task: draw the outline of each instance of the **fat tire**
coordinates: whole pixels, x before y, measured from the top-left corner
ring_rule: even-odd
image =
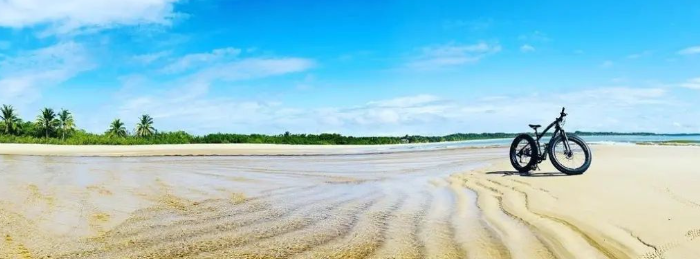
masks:
[[[549,155],[551,162],[556,169],[565,174],[570,175],[578,175],[582,174],[590,167],[592,160],[592,153],[589,147],[585,141],[579,137],[573,134],[567,134],[567,137],[570,142],[572,141],[576,143],[583,149],[586,156],[586,160],[582,166],[576,169],[571,170],[560,164],[553,154],[554,146],[557,142],[561,140],[562,136],[560,135],[550,141],[549,146],[547,151]]]
[[[539,150],[537,146],[536,142],[533,137],[527,134],[520,134],[514,139],[511,145],[509,155],[510,161],[515,170],[521,173],[527,173],[532,170],[533,170],[538,161],[539,155]],[[517,151],[517,146],[523,139],[527,141],[532,151],[531,158],[527,165],[521,166],[516,157]]]

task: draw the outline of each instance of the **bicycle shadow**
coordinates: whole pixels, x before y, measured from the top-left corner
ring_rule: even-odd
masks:
[[[486,172],[486,174],[499,174],[505,177],[506,176],[512,176],[531,177],[553,177],[568,176],[572,176],[559,172],[535,172],[523,173],[516,171],[492,171],[490,172]]]

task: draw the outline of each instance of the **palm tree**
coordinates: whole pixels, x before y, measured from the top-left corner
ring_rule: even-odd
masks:
[[[67,110],[66,109],[62,109],[58,116],[59,127],[61,131],[62,135],[62,139],[65,140],[66,131],[67,132],[71,131],[73,130],[75,126],[73,117],[71,113]]]
[[[14,108],[10,105],[3,105],[0,109],[0,118],[5,124],[5,132],[6,134],[10,134],[14,133],[17,128],[21,122],[21,121],[15,112]]]
[[[144,137],[149,136],[154,134],[156,130],[153,126],[153,118],[148,115],[142,115],[139,122],[136,127],[136,135],[140,137]]]
[[[37,122],[36,122],[39,128],[43,129],[45,133],[45,137],[48,138],[50,133],[54,130],[58,123],[58,121],[56,118],[56,114],[53,109],[47,108],[45,108],[41,110],[41,114],[37,117]]]
[[[110,125],[110,127],[107,133],[110,137],[114,136],[119,137],[125,137],[127,134],[126,129],[124,125],[126,125],[119,119],[115,119]]]

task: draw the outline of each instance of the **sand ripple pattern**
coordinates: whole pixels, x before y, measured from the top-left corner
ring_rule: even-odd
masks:
[[[11,204],[1,204],[0,222],[14,222],[14,225],[2,224],[0,231],[4,236],[0,250],[0,258],[189,258],[633,258],[640,255],[654,259],[663,252],[663,247],[654,247],[622,229],[615,231],[596,230],[570,217],[553,213],[548,208],[558,199],[546,191],[510,177],[490,177],[482,173],[469,173],[486,165],[485,161],[502,158],[503,149],[482,149],[478,150],[450,150],[396,154],[355,155],[324,157],[305,156],[301,157],[169,158],[100,158],[102,162],[112,163],[114,170],[104,172],[88,169],[92,173],[109,175],[109,181],[90,183],[92,190],[107,190],[113,195],[127,192],[145,205],[129,210],[124,218],[110,224],[110,217],[84,227],[99,225],[90,234],[70,236],[43,233],[36,225],[37,219],[9,210]],[[94,210],[106,215],[115,214],[86,195],[81,202],[82,215]],[[125,172],[157,172],[139,175],[141,183],[132,184]],[[72,170],[82,165],[69,163],[64,167],[54,164],[53,170],[61,172]],[[51,192],[46,187],[38,186],[29,191],[48,197]],[[56,210],[73,208],[62,203],[65,199],[53,199]],[[700,231],[688,231],[688,239],[698,238]],[[10,181],[18,185],[25,180],[18,176]],[[43,213],[44,219],[52,215],[48,208]],[[45,202],[52,199],[43,198],[32,202]]]

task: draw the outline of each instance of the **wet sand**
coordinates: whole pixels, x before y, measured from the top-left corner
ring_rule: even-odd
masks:
[[[556,173],[547,160],[541,171],[525,176],[513,173],[507,161],[505,148],[453,149],[394,153],[362,154],[324,147],[339,155],[194,157],[73,157],[0,155],[0,258],[250,258],[634,258],[695,258],[700,254],[700,173],[694,165],[700,157],[699,147],[625,146],[595,145],[593,165],[585,175],[567,176]]]
[[[336,155],[359,154],[374,154],[401,151],[408,151],[412,148],[420,147],[427,144],[389,145],[289,145],[267,144],[174,144],[152,145],[56,145],[34,144],[0,144],[0,155],[60,156],[105,157],[136,157],[159,156],[287,156],[310,155]]]

